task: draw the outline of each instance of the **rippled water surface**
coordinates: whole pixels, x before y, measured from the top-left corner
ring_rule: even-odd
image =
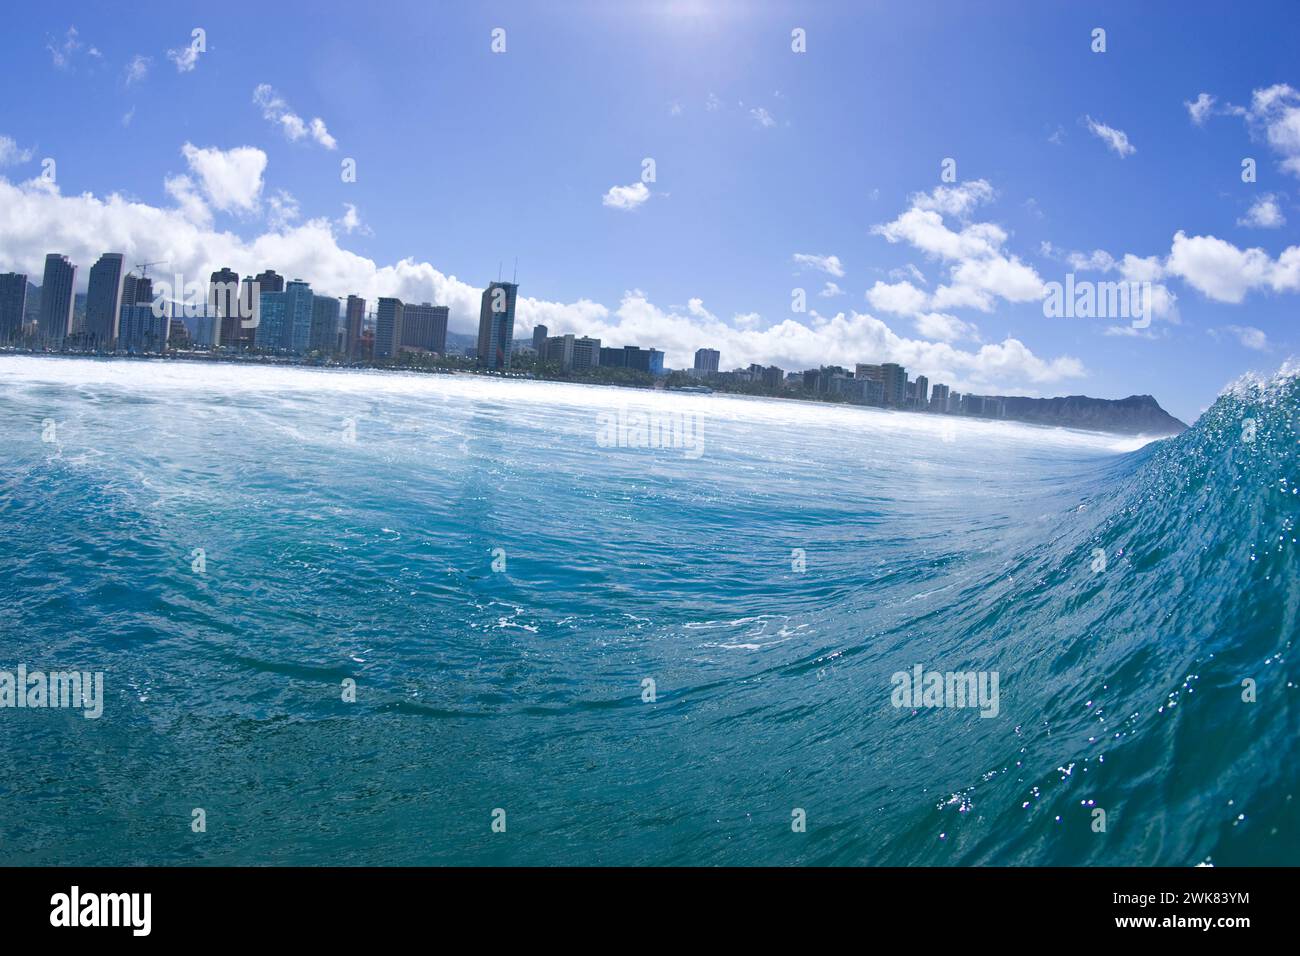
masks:
[[[103,670],[106,708],[98,721],[68,710],[0,709],[0,863],[1224,864],[1300,862],[1296,806],[1297,700],[1291,647],[1297,633],[1297,381],[1285,377],[1224,395],[1189,433],[1157,443],[1061,430],[789,402],[445,376],[3,356],[0,378],[0,668]],[[914,667],[999,673],[1000,712],[891,706],[891,674]],[[608,417],[621,411],[698,425],[703,451],[606,446]],[[206,810],[207,833],[191,832],[192,809]],[[806,811],[807,833],[791,832],[793,809]],[[506,810],[506,833],[491,832],[493,809]],[[1257,701],[1243,702],[1243,679],[1256,681]],[[1092,829],[1096,807],[1108,813],[1105,833]]]

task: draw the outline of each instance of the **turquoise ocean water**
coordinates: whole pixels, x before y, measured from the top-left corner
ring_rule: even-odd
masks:
[[[1297,685],[1292,646],[1300,628],[1296,538],[1300,386],[1291,373],[1227,391],[1187,434],[1161,441],[803,403],[461,377],[0,356],[0,669],[103,671],[104,715],[92,721],[69,709],[0,709],[0,864],[1300,864]],[[1000,710],[893,707],[891,674],[923,668],[999,674]],[[620,447],[610,421],[688,429],[693,448]],[[204,810],[207,832],[192,832],[194,809]]]

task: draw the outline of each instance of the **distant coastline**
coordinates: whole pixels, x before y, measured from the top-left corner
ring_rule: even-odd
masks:
[[[174,350],[164,354],[134,354],[0,347],[0,358],[10,355],[75,359],[180,362],[188,361],[221,364],[434,374],[458,374],[527,381],[543,381],[625,388],[640,391],[664,391],[698,395],[700,380],[675,373],[657,379],[647,374],[643,380],[624,375],[617,379],[582,373],[540,374],[532,369],[504,372],[479,368],[471,361],[447,356],[435,362],[402,364],[344,363],[306,360],[283,355]],[[1014,421],[1038,426],[1071,428],[1111,434],[1169,436],[1184,432],[1189,426],[1165,411],[1151,395],[1135,395],[1122,399],[1104,399],[1081,395],[1046,398],[999,396],[1007,413],[999,416],[956,414],[912,408],[892,409],[913,414],[992,421]],[[710,386],[707,392],[819,404],[870,406],[802,392],[731,388]]]

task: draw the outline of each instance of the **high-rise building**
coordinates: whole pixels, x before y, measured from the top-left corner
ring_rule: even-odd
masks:
[[[117,339],[125,275],[123,253],[104,253],[90,269],[86,302],[86,344],[93,349],[112,349]]]
[[[260,303],[256,339],[259,348],[275,352],[301,354],[307,352],[310,336],[314,296],[310,286],[301,280],[294,280],[286,285],[283,291],[260,291]]]
[[[49,253],[46,258],[41,293],[41,306],[38,321],[38,334],[43,344],[59,346],[72,330],[76,268],[67,257],[56,253]]]
[[[930,411],[941,412],[946,412],[949,395],[949,387],[941,383],[936,383],[931,391],[929,405]]]
[[[152,301],[145,303],[138,303],[122,307],[120,315],[118,348],[130,352],[163,352],[167,349],[172,321],[170,315],[155,316]]]
[[[537,324],[534,328],[532,339],[532,347],[539,357],[543,357],[543,355],[548,334],[548,326],[541,324]]]
[[[923,375],[919,375],[915,380],[913,405],[917,408],[925,408],[929,400],[929,387],[928,378]]]
[[[349,295],[347,299],[345,319],[346,323],[345,336],[345,350],[348,361],[355,361],[362,358],[361,349],[361,342],[365,316],[366,300],[354,295]]]
[[[419,305],[403,304],[400,348],[408,348],[425,352],[445,354],[449,307],[423,303]]]
[[[374,357],[376,361],[395,358],[400,350],[402,340],[404,305],[400,299],[381,297],[378,301],[374,341]]]
[[[694,371],[705,374],[713,374],[719,372],[720,352],[714,349],[701,348],[696,350],[694,361]]]
[[[574,339],[572,354],[572,366],[574,370],[585,370],[599,366],[601,350],[600,339],[585,336]]]
[[[26,275],[11,272],[0,274],[0,344],[9,343],[20,339],[25,321],[25,315],[28,279]]]
[[[323,355],[332,355],[336,351],[338,340],[338,331],[340,312],[340,301],[336,298],[316,294],[313,299],[308,346],[308,351],[317,352]]]
[[[152,288],[152,281],[147,277],[137,277],[129,273],[123,279],[123,287],[122,306],[141,304],[152,304],[153,297]]]
[[[543,357],[546,362],[558,365],[561,371],[570,371],[573,366],[573,356],[575,337],[572,333],[547,338]]]
[[[266,270],[255,277],[259,292],[283,292],[285,289],[285,279],[273,270]]]
[[[885,363],[879,366],[885,390],[885,401],[887,405],[900,406],[905,405],[907,378],[906,370],[901,366],[895,363]]]
[[[518,284],[498,281],[490,284],[483,292],[481,304],[477,346],[477,362],[482,367],[497,370],[508,370],[511,366],[511,355]]]
[[[211,274],[208,296],[208,309],[219,318],[218,344],[234,346],[238,344],[243,336],[241,305],[241,288],[239,275],[228,267],[223,268]]]
[[[287,326],[284,332],[283,347],[293,354],[304,354],[308,351],[312,323],[314,296],[310,285],[303,280],[295,279],[286,284],[284,294],[286,301],[286,320]]]

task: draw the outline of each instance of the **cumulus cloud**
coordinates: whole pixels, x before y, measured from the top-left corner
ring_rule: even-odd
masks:
[[[759,127],[766,128],[770,128],[776,126],[776,120],[764,107],[756,107],[749,110],[751,116]]]
[[[181,150],[200,192],[212,207],[223,212],[251,213],[257,210],[263,187],[263,176],[267,163],[267,155],[258,148],[246,146],[223,150],[214,147],[200,148],[186,141]]]
[[[0,167],[23,164],[30,161],[34,152],[30,149],[20,148],[15,140],[6,135],[0,135]]]
[[[1178,276],[1211,299],[1222,302],[1240,303],[1249,291],[1256,289],[1269,289],[1276,292],[1300,292],[1300,246],[1287,247],[1275,261],[1265,250],[1259,248],[1241,249],[1229,242],[1212,236],[1188,236],[1181,230],[1175,234],[1170,254],[1164,265],[1168,273]]]
[[[949,314],[934,312],[917,315],[914,320],[914,325],[918,333],[925,338],[945,342],[955,341],[966,338],[978,339],[978,331],[976,327]]]
[[[805,268],[811,268],[828,274],[836,278],[841,278],[845,277],[845,271],[839,258],[835,255],[824,255],[797,253],[792,256],[794,262]]]
[[[1122,158],[1129,156],[1136,152],[1136,148],[1131,144],[1125,132],[1095,120],[1090,116],[1084,116],[1085,127],[1093,134],[1105,142],[1108,147]]]
[[[361,221],[356,205],[350,203],[344,203],[345,214],[335,221],[341,230],[346,234],[357,232],[364,235],[371,235],[373,231]]]
[[[199,55],[199,50],[195,45],[191,44],[177,49],[169,49],[166,54],[167,58],[175,65],[178,73],[192,72],[196,67]]]
[[[631,185],[611,187],[602,197],[602,204],[606,207],[626,211],[632,211],[644,204],[650,198],[651,194],[645,183],[639,181]]]
[[[941,311],[954,308],[970,308],[989,312],[999,298],[1009,302],[1026,302],[1041,299],[1045,291],[1043,282],[1034,269],[1012,254],[1002,251],[1008,235],[1000,226],[991,222],[971,222],[968,216],[977,206],[992,200],[996,193],[987,181],[978,180],[958,185],[937,187],[929,193],[921,193],[911,196],[909,208],[892,221],[874,226],[872,232],[889,242],[909,244],[931,257],[948,262],[949,281],[935,290],[924,307]],[[883,298],[904,290],[878,283],[872,292]],[[959,228],[953,229],[944,220],[945,215],[958,219]],[[902,283],[914,289],[906,279]]]
[[[833,281],[827,281],[822,290],[818,293],[820,297],[836,297],[845,294],[845,291]]]
[[[37,179],[15,186],[0,176],[0,269],[39,274],[46,252],[58,250],[80,263],[91,263],[106,249],[123,252],[129,262],[163,260],[186,277],[203,277],[226,265],[245,275],[272,267],[282,274],[303,278],[325,295],[395,296],[410,301],[431,301],[449,306],[453,331],[475,330],[482,288],[410,258],[385,266],[340,246],[341,225],[324,218],[311,218],[248,239],[217,229],[178,202],[176,208],[159,208],[113,194],[101,199],[89,193],[61,196],[56,184]],[[664,349],[669,367],[687,367],[698,347],[722,348],[727,367],[772,363],[791,370],[833,363],[894,361],[960,389],[997,393],[1030,392],[1084,375],[1083,365],[1073,357],[1041,358],[1015,338],[965,351],[949,343],[900,335],[878,318],[853,311],[825,318],[812,312],[809,324],[789,318],[763,327],[761,316],[750,312],[724,321],[695,299],[685,309],[661,308],[633,289],[613,308],[585,299],[565,303],[520,297],[516,334],[525,335],[539,321],[556,333],[592,334],[610,345],[638,344]],[[194,178],[189,179],[189,194],[206,207]],[[931,332],[943,331],[933,320],[925,326]],[[178,185],[171,194],[187,195]]]
[[[866,294],[867,299],[874,309],[900,315],[914,315],[925,309],[929,300],[929,294],[908,281],[904,280],[890,285],[879,280]]]
[[[1250,207],[1245,215],[1237,220],[1237,225],[1253,228],[1278,228],[1285,224],[1286,219],[1274,194],[1265,194],[1256,200]]]
[[[308,137],[326,149],[333,150],[337,148],[337,141],[329,132],[325,123],[319,116],[308,121],[292,110],[286,100],[268,84],[263,83],[256,87],[253,94],[253,102],[262,109],[264,118],[278,127],[290,141],[297,142]]]
[[[1195,101],[1183,101],[1193,123],[1198,126],[1203,125],[1213,110],[1216,101],[1215,97],[1202,91],[1197,97]]]

